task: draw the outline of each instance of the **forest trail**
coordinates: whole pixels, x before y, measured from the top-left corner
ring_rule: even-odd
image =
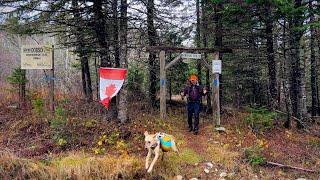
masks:
[[[170,120],[169,118],[169,123],[172,123],[173,128],[174,126],[173,132],[174,134],[178,134],[178,136],[181,136],[186,143],[186,146],[202,156],[205,155],[208,142],[214,130],[213,127],[213,123],[212,119],[210,119],[212,115],[204,112],[200,112],[199,127],[199,134],[195,135],[193,132],[189,132],[187,118],[187,113],[186,104],[183,104],[183,102],[186,103],[185,100],[181,100],[181,96],[179,95],[173,95],[172,98],[173,101],[182,103],[182,106],[178,107],[175,108],[175,112],[179,112],[178,113],[173,115],[177,117]],[[194,116],[193,118],[193,123],[194,121]]]

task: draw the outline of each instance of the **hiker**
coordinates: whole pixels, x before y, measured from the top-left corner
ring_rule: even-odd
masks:
[[[206,90],[202,90],[204,89],[198,84],[198,77],[194,74],[190,76],[189,80],[190,84],[187,84],[187,85],[184,90],[181,94],[182,97],[187,96],[187,100],[188,106],[187,104],[188,116],[188,120],[189,132],[191,132],[193,131],[195,135],[197,135],[199,130],[199,120],[200,104],[201,96],[203,96],[206,94]],[[194,115],[194,124],[192,123],[193,113]]]

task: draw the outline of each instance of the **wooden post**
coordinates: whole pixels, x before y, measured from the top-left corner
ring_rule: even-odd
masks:
[[[52,45],[52,69],[50,71],[50,109],[53,114],[54,114],[55,109],[54,104],[54,45]]]
[[[162,119],[166,119],[166,77],[165,60],[165,51],[160,51],[160,56],[159,54],[160,60],[160,118]]]
[[[220,125],[220,108],[219,91],[219,73],[214,73],[213,76],[213,87],[212,85],[213,91],[213,96],[212,103],[213,115],[215,122],[215,126],[219,127]],[[219,60],[219,52],[215,52],[214,55],[214,60]]]
[[[97,58],[95,53],[94,64],[95,68],[96,82],[96,99],[98,102],[99,98],[99,77],[97,65]]]

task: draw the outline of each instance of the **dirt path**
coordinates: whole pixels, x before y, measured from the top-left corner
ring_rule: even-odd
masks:
[[[199,117],[201,118],[199,124],[199,134],[195,135],[193,132],[189,132],[188,129],[187,116],[184,107],[179,107],[179,111],[184,113],[181,118],[181,116],[176,120],[172,121],[174,128],[173,127],[174,133],[178,134],[183,137],[183,139],[186,143],[186,147],[190,148],[191,149],[200,155],[204,155],[207,147],[207,143],[209,139],[209,135],[208,137],[209,131],[208,127],[209,123],[207,122],[203,123],[203,117]]]
[[[207,140],[207,139],[204,135],[204,133],[201,133],[197,135],[195,135],[191,133],[186,133],[185,136],[185,138],[187,142],[187,146],[192,149],[196,152],[201,155],[203,155],[205,154],[205,150],[207,146],[206,144]]]

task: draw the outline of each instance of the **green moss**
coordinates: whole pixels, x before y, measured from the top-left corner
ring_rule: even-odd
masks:
[[[199,173],[198,169],[197,169],[193,172],[188,171],[184,171],[187,169],[181,167],[185,167],[189,165],[193,166],[194,164],[198,163],[203,160],[202,156],[201,156],[191,149],[185,149],[181,151],[179,155],[176,153],[170,152],[172,153],[166,153],[163,161],[160,160],[155,166],[155,173],[167,178],[172,177],[173,177],[178,174],[186,174],[186,173],[190,174],[195,174]]]
[[[186,164],[195,165],[193,164],[197,163],[201,162],[203,158],[201,157],[203,156],[201,156],[191,149],[190,149],[186,148],[188,149],[183,150],[180,155],[180,159],[181,157],[182,161],[188,163]]]

